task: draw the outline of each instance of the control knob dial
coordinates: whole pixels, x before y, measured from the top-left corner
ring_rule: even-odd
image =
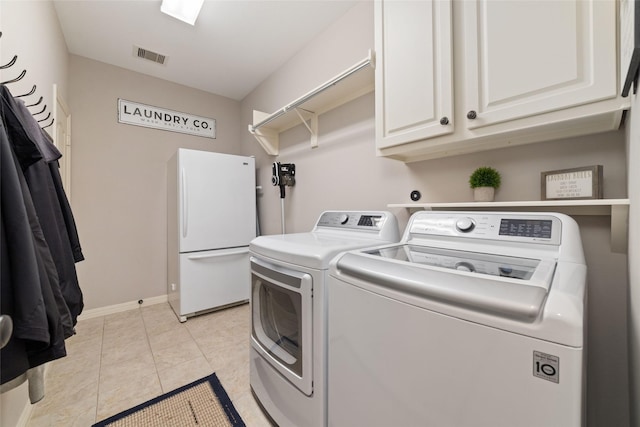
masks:
[[[475,226],[475,223],[471,218],[467,217],[463,217],[465,218],[461,218],[456,221],[456,228],[461,232],[467,233],[473,230]]]
[[[455,264],[455,269],[459,271],[470,272],[475,272],[476,270],[472,263],[466,262],[459,262]]]
[[[349,219],[349,216],[346,214],[340,214],[338,218],[338,222],[339,220],[340,224],[344,224],[343,225],[347,223]]]

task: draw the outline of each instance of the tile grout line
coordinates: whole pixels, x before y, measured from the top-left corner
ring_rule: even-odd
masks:
[[[190,328],[186,325],[186,321],[180,323],[184,328],[187,332],[192,341],[196,346],[196,347],[200,353],[200,355],[206,362],[209,368],[210,373],[214,373],[215,372],[212,366],[212,365],[207,357],[204,352],[195,336],[193,334]]]
[[[98,381],[98,390],[96,410],[96,423],[98,416],[100,407],[99,406],[100,397],[101,381],[104,373],[103,370],[104,366],[103,359],[103,351],[106,349],[105,344],[106,330],[107,322],[107,318],[113,316],[108,314],[103,316],[103,332],[101,344],[99,376]],[[141,319],[148,345],[149,345],[149,351],[151,351],[150,345],[148,341],[148,337],[146,327],[146,325],[142,316],[141,307],[137,307],[134,309],[125,311],[125,313],[131,314],[132,311],[137,310]],[[116,414],[117,413],[108,414],[101,419],[105,419],[111,416]],[[119,363],[123,363],[127,360],[118,362]],[[157,381],[160,383],[159,376]],[[152,359],[153,357],[153,353],[151,353]],[[155,368],[155,360],[154,362],[154,370]],[[157,375],[157,369],[156,371],[156,377]]]
[[[139,307],[140,315],[142,319],[146,339],[154,364],[154,368],[159,385],[160,385],[161,393],[166,393],[163,386],[159,373],[155,353],[152,348],[147,327],[147,323],[144,316],[142,311],[142,307]]]
[[[200,352],[200,353],[207,363],[211,372],[214,373],[215,371],[208,357],[205,355],[203,350],[198,342],[198,341],[189,328],[185,325],[185,328],[193,341]]]
[[[104,345],[105,333],[105,316],[102,316],[102,327],[100,345],[99,353],[100,355],[99,360],[98,375],[98,379],[97,383],[95,400],[96,402],[95,408],[94,423],[98,422],[98,414],[99,404],[100,388],[102,373],[102,361]]]

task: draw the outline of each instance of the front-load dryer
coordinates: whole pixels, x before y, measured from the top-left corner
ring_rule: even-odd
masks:
[[[330,211],[321,214],[312,231],[304,233],[262,236],[250,242],[252,284],[251,299],[252,323],[250,357],[250,377],[251,389],[264,411],[281,427],[322,427],[327,425],[326,400],[326,282],[330,260],[343,251],[391,243],[399,240],[397,219],[389,212]]]
[[[412,216],[400,243],[380,248],[350,251],[335,258],[331,263],[328,287],[328,423],[332,426],[449,426],[534,427],[549,426],[578,427],[585,424],[585,329],[586,269],[579,231],[574,220],[563,214],[480,212],[439,212],[421,211]]]

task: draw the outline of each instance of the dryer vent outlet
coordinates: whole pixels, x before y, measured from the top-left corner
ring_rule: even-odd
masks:
[[[164,65],[167,59],[168,59],[166,55],[161,54],[138,46],[134,46],[134,56],[143,59],[163,65]]]

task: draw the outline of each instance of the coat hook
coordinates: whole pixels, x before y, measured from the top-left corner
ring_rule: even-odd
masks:
[[[0,66],[0,69],[5,69],[10,67],[14,65],[17,60],[17,55],[14,55],[14,56],[10,62],[4,65]]]
[[[44,129],[53,125],[55,119],[52,118],[51,123],[49,123],[49,124],[42,127],[42,129]]]
[[[49,119],[51,115],[50,111],[47,116],[43,119],[37,121],[38,123],[41,122],[45,121]]]
[[[24,97],[32,95],[36,90],[36,85],[33,85],[32,89],[28,93],[21,95],[14,96],[16,97],[14,98]]]
[[[29,105],[24,105],[27,107],[31,107],[39,105],[43,100],[43,99],[42,95],[38,101],[34,103]]]
[[[46,105],[44,105],[41,111],[40,111],[36,113],[32,113],[33,116],[38,115],[42,113],[46,110]]]
[[[26,70],[23,70],[20,75],[16,78],[8,81],[0,82],[0,84],[8,84],[17,82],[21,80],[26,74]]]

